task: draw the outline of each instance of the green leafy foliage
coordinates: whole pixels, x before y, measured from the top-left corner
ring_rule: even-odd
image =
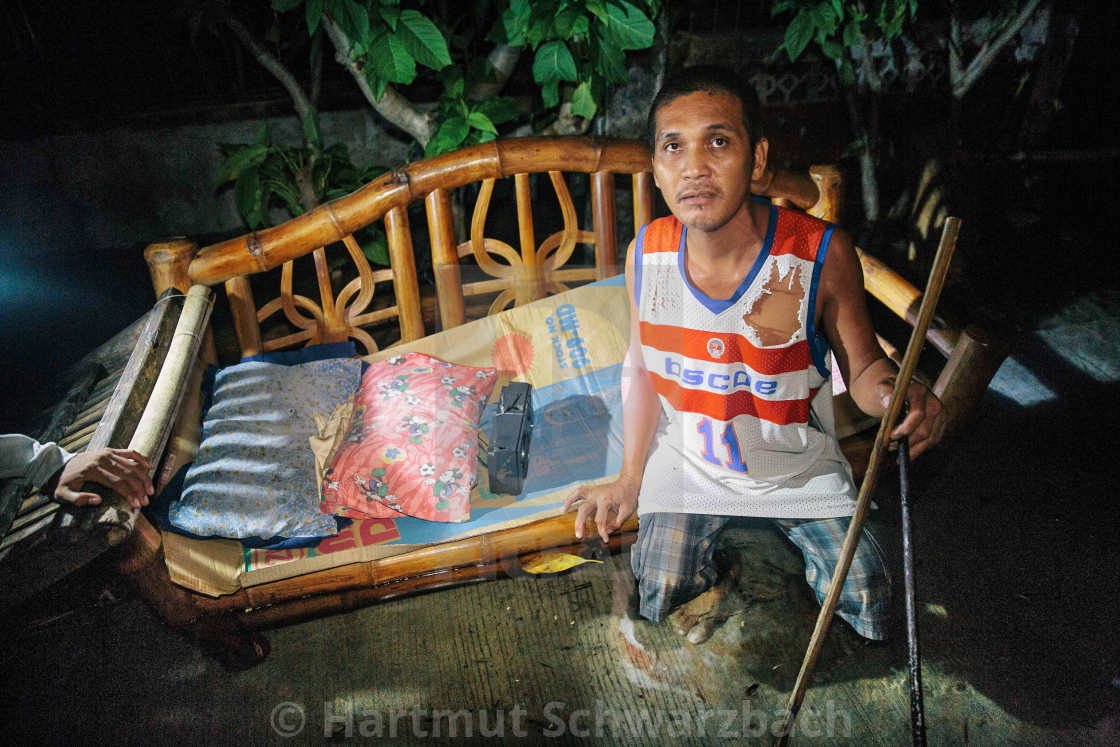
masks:
[[[263,125],[252,144],[226,144],[219,146],[225,157],[216,180],[216,188],[221,189],[233,183],[237,209],[250,228],[256,229],[270,223],[269,214],[273,209],[283,209],[291,216],[302,214],[306,207],[298,185],[301,179],[309,179],[309,189],[318,203],[346,195],[387,170],[383,167],[373,165],[360,168],[353,163],[345,146],[339,144],[323,149],[277,145],[272,144],[268,125]],[[370,262],[388,266],[387,246],[382,228],[375,223],[357,238]]]
[[[542,126],[558,115],[558,107],[567,101],[573,115],[591,120],[601,109],[610,87],[628,81],[626,52],[651,47],[655,36],[654,20],[661,11],[661,0],[476,0],[469,5],[428,0],[410,0],[404,8],[399,0],[269,0],[276,13],[291,13],[317,46],[325,23],[335,24],[349,41],[348,53],[379,101],[388,85],[426,91],[430,102],[433,83],[440,89],[433,115],[437,124],[423,151],[429,156],[493,140],[511,121]],[[222,145],[224,159],[217,182],[219,187],[233,186],[239,212],[253,229],[267,224],[271,210],[282,208],[294,216],[302,212],[309,201],[322,202],[351,192],[381,170],[356,168],[341,145],[325,146],[315,110],[304,120],[303,147],[275,145],[264,127],[253,144]],[[472,94],[481,84],[492,83],[495,75],[488,58],[492,43],[521,48],[520,63],[538,87],[539,99],[492,96],[482,100]],[[383,234],[358,239],[373,262],[388,263]]]
[[[434,0],[416,0],[403,9],[399,0],[272,0],[273,9],[281,13],[303,9],[308,33],[313,35],[327,17],[350,39],[349,55],[358,64],[378,101],[388,85],[409,86],[427,71],[462,68],[460,74],[440,77],[445,86],[440,105],[440,125],[425,152],[442,152],[461,134],[464,121],[469,129],[458,145],[471,142],[472,137],[496,136],[496,119],[469,116],[477,109],[450,106],[464,95],[450,86],[475,83],[484,76],[471,68],[485,61],[485,51],[478,48],[481,39],[526,49],[534,80],[540,86],[540,111],[521,110],[520,116],[546,122],[563,101],[570,101],[574,115],[593,118],[610,86],[627,81],[626,52],[651,47],[656,31],[653,20],[661,10],[660,0],[480,0],[470,8],[494,20],[489,32],[458,5],[453,9]]]
[[[882,39],[888,42],[895,40],[901,35],[907,22],[915,20],[918,5],[916,0],[879,0],[875,2],[856,0],[777,0],[771,7],[772,16],[793,13],[778,51],[785,51],[791,61],[796,61],[810,44],[815,42],[824,54],[839,65],[847,58],[847,50],[868,40]]]
[[[916,0],[879,0],[875,2],[860,0],[777,0],[771,7],[771,15],[793,14],[781,43],[776,51],[786,53],[790,61],[796,61],[810,45],[815,45],[823,55],[834,63],[841,85],[854,86],[857,81],[853,49],[880,40],[890,43],[902,35],[908,23],[915,19],[918,5]]]

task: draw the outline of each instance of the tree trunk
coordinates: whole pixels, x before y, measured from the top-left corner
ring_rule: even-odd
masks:
[[[953,29],[950,42],[950,79],[953,96],[961,99],[994,61],[999,53],[1033,14],[1041,0],[1027,0],[1026,4],[997,37],[987,39],[965,69],[961,68],[963,52],[959,43],[959,22],[955,14],[951,12],[951,24]],[[953,44],[953,36],[958,38]]]
[[[1051,19],[1046,46],[1038,63],[1030,98],[1018,137],[1019,148],[1025,150],[1041,147],[1051,127],[1055,110],[1055,103],[1071,58],[1074,46],[1079,33],[1079,24],[1074,14]]]
[[[880,198],[877,174],[878,136],[868,124],[859,95],[850,88],[844,92],[853,132],[857,140],[863,141],[858,154],[861,180],[861,195],[865,220],[870,224],[878,221],[880,213]],[[873,111],[872,117],[877,118]]]
[[[423,146],[427,144],[433,133],[432,119],[428,114],[422,111],[396,91],[392,86],[387,85],[380,99],[376,97],[362,69],[350,55],[351,43],[343,30],[327,16],[323,16],[322,24],[336,50],[336,59],[351,75],[371,107],[387,120],[407,133]]]

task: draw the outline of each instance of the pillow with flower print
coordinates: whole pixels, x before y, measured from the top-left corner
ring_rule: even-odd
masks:
[[[415,351],[375,363],[363,374],[348,430],[323,478],[321,510],[328,513],[353,512],[379,518],[407,516],[442,522],[463,522],[470,518],[469,496],[477,475],[478,421],[497,380],[497,370],[452,364]]]

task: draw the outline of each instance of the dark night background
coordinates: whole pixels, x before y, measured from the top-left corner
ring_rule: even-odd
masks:
[[[1040,318],[1087,283],[1104,279],[1099,263],[1112,257],[1110,221],[1116,194],[1117,133],[1119,129],[1116,35],[1120,13],[1113,3],[1056,4],[1073,11],[1080,28],[1049,131],[1029,152],[1058,153],[1049,160],[1010,161],[1027,97],[1015,94],[1015,78],[1023,70],[1002,59],[963,102],[961,142],[953,142],[944,129],[950,104],[944,93],[892,97],[884,114],[884,130],[903,133],[889,157],[911,167],[884,172],[883,210],[919,167],[920,157],[937,153],[950,164],[950,204],[966,221],[960,249],[960,284],[949,292],[947,303],[988,308],[1016,328],[1025,323],[1021,316]],[[161,129],[181,124],[289,114],[291,107],[281,88],[233,42],[192,26],[186,4],[75,1],[64,7],[16,0],[0,11],[5,115],[0,121],[0,142],[9,152],[45,138],[126,128],[158,145]],[[44,405],[44,385],[55,373],[145,311],[152,299],[141,251],[154,235],[117,236],[112,245],[98,244],[89,223],[90,205],[73,204],[74,196],[30,188],[10,170],[1,180],[4,207],[0,212],[0,342],[7,382],[0,427],[12,429]],[[792,113],[817,149],[799,143],[800,153],[835,157],[847,140],[846,119],[837,107]],[[322,110],[361,108],[359,94],[338,65],[325,63]],[[126,212],[152,210],[163,197],[157,193],[137,202],[135,183],[115,197],[111,185],[102,185],[99,198]],[[735,14],[741,26],[768,16],[766,3],[747,4]],[[677,4],[677,25],[697,26],[695,5]],[[43,219],[66,241],[44,240],[34,226]],[[890,259],[890,246],[873,237],[864,242]],[[851,196],[856,195],[854,162],[847,161]],[[242,6],[244,13],[269,13],[262,3]],[[66,181],[66,163],[53,163],[54,176]],[[192,236],[204,244],[215,236]]]

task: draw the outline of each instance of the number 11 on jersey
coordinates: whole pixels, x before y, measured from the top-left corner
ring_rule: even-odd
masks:
[[[701,456],[706,460],[714,464],[724,466],[734,471],[747,473],[747,468],[742,459],[739,444],[732,423],[727,423],[720,439],[721,444],[726,448],[728,455],[728,461],[722,461],[714,454],[713,431],[712,422],[707,418],[703,418],[697,425],[697,430],[704,440],[704,444]]]

